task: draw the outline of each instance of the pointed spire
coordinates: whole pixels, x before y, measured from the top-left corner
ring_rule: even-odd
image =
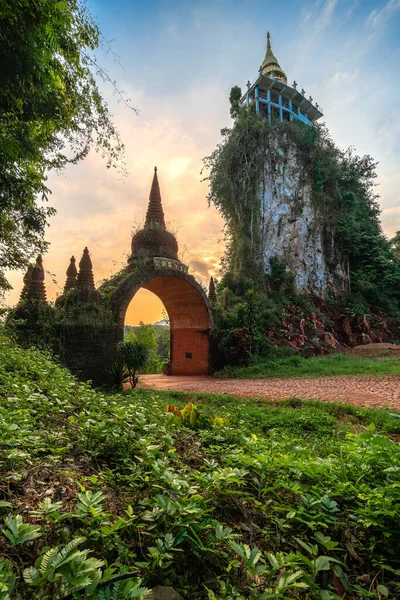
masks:
[[[67,277],[64,288],[64,294],[74,287],[76,286],[77,277],[78,273],[76,266],[76,260],[74,256],[72,256],[70,260],[70,263],[66,272]]]
[[[83,253],[82,257],[79,263],[79,272],[77,276],[77,285],[79,289],[86,288],[90,290],[95,290],[94,277],[92,267],[92,262],[90,258],[89,252],[87,247],[85,247]]]
[[[32,279],[33,265],[29,264],[26,272],[24,276],[23,281],[24,285],[20,296],[20,301],[24,300],[28,295],[29,290],[31,285]]]
[[[145,227],[148,227],[152,225],[157,224],[165,229],[165,223],[164,214],[162,206],[160,189],[158,181],[157,172],[157,166],[154,169],[154,175],[149,198],[149,202],[146,217]]]
[[[210,278],[209,286],[208,297],[210,301],[212,304],[216,303],[217,300],[216,291],[215,285],[213,277]]]
[[[26,298],[40,302],[46,303],[46,291],[44,281],[45,277],[43,265],[43,260],[41,255],[39,255],[36,260],[36,262],[32,270],[31,278],[31,282],[28,290]]]
[[[97,302],[101,300],[100,293],[95,289],[94,278],[92,267],[92,263],[87,246],[85,248],[82,257],[79,263],[79,272],[77,276],[76,285],[78,296],[78,302]]]
[[[261,69],[263,75],[270,77],[273,72],[274,78],[286,84],[287,80],[286,75],[282,68],[281,68],[277,59],[274,55],[271,46],[270,33],[268,30],[267,35],[267,47],[264,59],[262,65]]]

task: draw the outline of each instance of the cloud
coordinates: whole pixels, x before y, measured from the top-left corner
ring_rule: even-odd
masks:
[[[383,210],[381,215],[382,219],[382,223],[389,237],[393,237],[400,229],[400,206],[396,206],[391,208]]]
[[[382,34],[386,26],[386,25],[393,16],[396,11],[400,10],[400,0],[388,0],[382,8],[378,9],[378,8],[371,11],[366,20],[366,26],[373,31],[371,31],[370,39],[377,37]]]
[[[323,1],[319,0],[316,0],[313,5],[311,9],[304,15],[304,20],[308,25],[312,25],[313,31],[321,32],[327,28],[331,23],[333,18],[334,12],[338,4],[338,0],[327,0]]]
[[[96,282],[120,269],[129,253],[132,228],[145,215],[153,171],[157,164],[166,219],[174,225],[183,259],[203,285],[207,285],[209,276],[218,276],[218,264],[223,251],[222,221],[216,209],[206,207],[207,184],[201,182],[202,157],[210,154],[220,140],[220,128],[230,125],[228,100],[229,90],[235,83],[244,86],[249,77],[253,82],[265,49],[265,29],[271,29],[274,52],[291,77],[323,106],[326,122],[336,143],[343,148],[354,145],[358,154],[371,153],[378,162],[378,179],[384,230],[390,235],[400,228],[399,215],[400,175],[398,171],[400,152],[399,110],[392,98],[398,97],[398,81],[393,75],[400,67],[393,40],[382,49],[378,44],[378,32],[383,31],[400,7],[400,0],[387,0],[371,11],[360,1],[317,0],[300,3],[288,0],[287,20],[282,21],[282,7],[278,0],[255,0],[239,3],[233,0],[184,4],[178,10],[175,3],[149,3],[148,14],[152,18],[144,22],[126,7],[121,11],[117,9],[103,13],[115,20],[113,32],[108,23],[99,23],[109,37],[116,37],[116,51],[127,68],[115,77],[140,112],[138,116],[120,106],[110,92],[103,88],[126,146],[128,178],[123,181],[116,172],[106,169],[99,156],[92,152],[81,165],[68,167],[61,176],[51,175],[49,183],[53,193],[49,202],[59,210],[46,234],[52,246],[44,259],[46,268],[55,273],[61,289],[71,253],[79,259],[86,244],[92,255]],[[141,310],[154,309],[158,300],[148,296],[133,312],[136,317],[148,320]],[[22,273],[11,273],[15,291],[7,297],[10,304],[17,300],[22,284]],[[54,297],[58,290],[46,276],[49,297]],[[125,27],[129,34],[119,34]],[[114,67],[108,66],[114,77]]]

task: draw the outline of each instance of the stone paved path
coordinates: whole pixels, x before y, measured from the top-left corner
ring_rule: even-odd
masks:
[[[256,379],[217,379],[212,377],[198,376],[182,376],[144,375],[140,378],[140,386],[146,388],[204,393],[226,394],[252,398],[259,398],[275,400],[290,397],[295,397],[303,399],[316,399],[328,401],[334,401],[373,408],[381,407],[400,410],[400,376],[347,376],[308,378],[296,378],[282,379],[278,378]]]

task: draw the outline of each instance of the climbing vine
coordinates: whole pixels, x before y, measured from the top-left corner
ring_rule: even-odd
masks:
[[[258,193],[263,167],[262,137],[265,133],[265,123],[255,118],[250,110],[243,110],[239,115],[233,128],[221,130],[223,139],[212,154],[204,159],[204,164],[208,172],[207,180],[211,183],[208,198],[209,204],[214,204],[221,214],[225,222],[226,244],[225,264],[239,279],[245,272],[250,276],[257,276],[262,269],[261,244],[261,214]]]

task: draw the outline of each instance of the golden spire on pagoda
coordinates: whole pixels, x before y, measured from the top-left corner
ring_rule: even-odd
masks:
[[[270,34],[271,33],[267,32],[267,47],[264,59],[261,67],[263,75],[273,78],[283,83],[287,83],[287,78],[285,73],[279,64],[278,60],[274,55],[272,51],[270,39]]]

